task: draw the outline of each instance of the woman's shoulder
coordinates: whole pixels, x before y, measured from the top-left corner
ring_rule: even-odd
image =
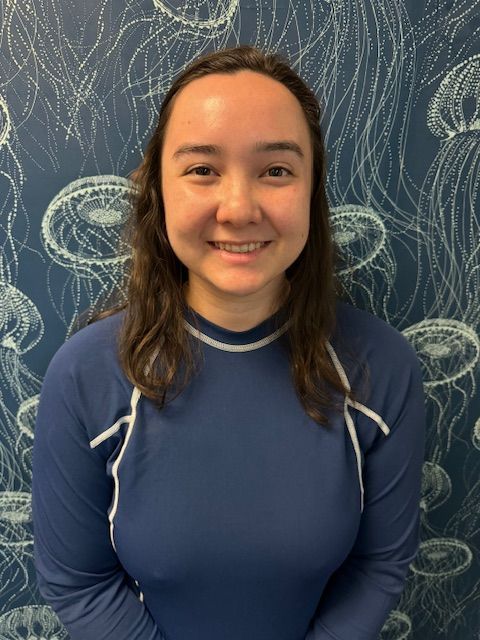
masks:
[[[47,372],[53,369],[60,375],[70,374],[87,376],[92,375],[98,376],[104,369],[115,370],[119,368],[117,340],[123,317],[125,312],[119,312],[96,321],[80,329],[66,340],[55,352],[49,364]]]
[[[42,385],[37,421],[42,424],[52,424],[47,428],[57,429],[62,433],[66,430],[79,428],[81,436],[93,441],[106,427],[115,423],[119,417],[128,414],[133,388],[121,367],[118,354],[117,338],[124,313],[117,313],[94,322],[79,330],[64,342],[55,353],[47,368]]]
[[[332,342],[334,348],[357,400],[382,419],[389,428],[397,423],[397,418],[406,406],[414,407],[420,417],[423,404],[423,376],[420,362],[414,348],[400,331],[382,319],[366,311],[358,309],[349,304],[342,302],[337,305],[337,323]]]
[[[336,327],[332,340],[333,346],[337,345],[338,349],[354,354],[360,359],[367,363],[374,364],[379,368],[402,363],[418,368],[418,357],[413,347],[402,333],[396,328],[381,318],[376,316],[369,312],[355,307],[344,301],[338,301],[336,309]]]
[[[81,328],[77,331],[67,340],[65,344],[70,343],[73,348],[81,345],[90,344],[106,344],[115,341],[124,318],[125,312],[122,310],[94,321]]]

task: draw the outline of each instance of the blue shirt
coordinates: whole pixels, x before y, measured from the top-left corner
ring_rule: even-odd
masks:
[[[375,640],[402,592],[408,568],[417,553],[419,538],[419,505],[425,433],[424,400],[419,362],[412,347],[398,331],[366,312],[338,302],[336,331],[327,347],[338,372],[352,389],[366,390],[365,401],[355,403],[342,398],[343,412],[328,411],[329,427],[320,426],[307,416],[294,391],[285,344],[287,326],[282,310],[250,330],[237,332],[217,326],[188,308],[184,321],[191,343],[201,347],[203,363],[185,390],[160,411],[128,381],[119,364],[115,337],[123,314],[117,314],[85,327],[63,344],[51,361],[43,383],[35,431],[33,486],[35,557],[40,592],[76,640]]]

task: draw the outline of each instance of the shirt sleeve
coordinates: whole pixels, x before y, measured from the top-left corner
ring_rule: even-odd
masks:
[[[65,356],[53,359],[44,380],[37,415],[34,444],[32,502],[34,529],[34,553],[38,587],[43,597],[56,613],[68,631],[72,640],[163,640],[163,636],[140,597],[134,581],[124,571],[110,542],[108,512],[112,497],[111,479],[107,475],[105,461],[97,451],[90,448],[88,434],[78,416],[78,400],[70,371],[65,364],[68,359],[68,350]]]
[[[347,558],[329,579],[304,640],[377,640],[390,611],[394,608],[402,593],[409,567],[417,554],[420,534],[420,502],[421,478],[425,447],[425,408],[420,366],[412,348],[405,342],[406,358],[402,357],[399,363],[392,362],[388,369],[394,369],[393,375],[384,374],[376,384],[383,398],[382,416],[390,429],[389,436],[379,431],[368,451],[364,453],[363,477],[364,491],[364,507],[356,540]],[[357,420],[367,426],[368,416],[358,415]]]

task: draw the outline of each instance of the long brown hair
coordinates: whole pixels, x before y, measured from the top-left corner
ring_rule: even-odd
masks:
[[[167,238],[164,207],[161,189],[161,153],[167,124],[172,111],[176,94],[191,81],[213,73],[233,74],[242,70],[249,70],[263,74],[283,84],[299,101],[308,124],[313,150],[313,176],[308,239],[302,253],[285,272],[290,288],[281,302],[291,322],[286,339],[293,382],[299,399],[308,415],[319,424],[328,425],[324,409],[341,410],[343,403],[334,400],[333,390],[339,391],[342,397],[347,392],[327,352],[326,343],[335,328],[335,306],[342,289],[335,277],[335,250],[330,228],[328,206],[325,189],[326,160],[320,123],[320,106],[314,93],[290,67],[286,58],[276,53],[265,53],[253,46],[239,46],[210,53],[195,60],[176,79],[163,100],[157,126],[147,146],[142,163],[134,174],[135,189],[132,194],[132,216],[126,230],[126,237],[132,249],[132,255],[125,277],[127,301],[95,316],[94,320],[126,309],[119,337],[119,358],[126,376],[146,396],[155,401],[160,408],[168,402],[167,393],[174,389],[179,393],[189,381],[197,366],[189,337],[183,323],[185,306],[181,288],[188,278],[188,271],[175,255]]]

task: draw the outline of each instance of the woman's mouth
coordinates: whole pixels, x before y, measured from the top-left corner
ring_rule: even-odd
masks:
[[[268,241],[259,241],[255,242],[251,242],[242,244],[234,244],[218,242],[209,242],[210,245],[218,249],[229,252],[234,253],[250,253],[263,247],[270,243]]]

